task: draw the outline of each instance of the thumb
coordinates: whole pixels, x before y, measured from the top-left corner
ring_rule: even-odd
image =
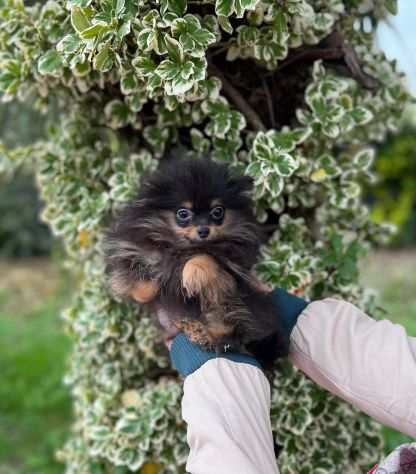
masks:
[[[156,311],[157,317],[162,330],[164,342],[169,349],[175,336],[180,332],[170,317],[166,310],[160,307],[158,307]]]

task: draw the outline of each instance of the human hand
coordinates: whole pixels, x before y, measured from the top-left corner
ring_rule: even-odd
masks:
[[[159,323],[161,327],[163,339],[166,346],[170,350],[173,341],[176,336],[180,332],[168,314],[163,308],[160,307],[156,309],[156,313]]]
[[[172,366],[184,377],[189,375],[201,367],[205,362],[218,357],[223,357],[231,360],[237,362],[247,363],[259,367],[261,366],[254,357],[244,354],[229,352],[222,354],[218,354],[213,351],[208,351],[203,349],[198,345],[190,341],[184,333],[180,332],[165,310],[159,308],[155,311],[162,330],[163,339],[165,344],[169,349]]]
[[[258,366],[260,365],[256,358],[248,355],[231,352],[227,352],[222,354],[217,354],[213,351],[205,351],[198,345],[190,341],[185,334],[179,331],[166,312],[162,309],[157,309],[157,315],[162,329],[164,341],[169,350],[173,367],[184,377],[192,373],[209,360],[219,357],[224,357],[237,362],[243,362]],[[272,292],[276,307],[276,314],[280,319],[285,337],[289,340],[293,328],[296,324],[298,317],[306,306],[308,302],[281,289],[276,289]]]

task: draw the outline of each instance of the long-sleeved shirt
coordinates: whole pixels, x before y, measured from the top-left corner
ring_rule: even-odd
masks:
[[[416,339],[408,336],[403,327],[385,320],[379,321],[373,320],[353,305],[343,301],[329,298],[304,305],[300,315],[293,320],[294,327],[290,334],[290,349],[289,360],[304,373],[321,386],[357,407],[378,421],[416,438]],[[190,452],[186,468],[192,474],[220,474],[224,473],[255,474],[279,474],[275,458],[269,414],[270,408],[270,389],[268,381],[259,367],[244,358],[233,360],[221,357],[211,357],[186,372],[182,405],[182,415],[188,426],[187,436]]]

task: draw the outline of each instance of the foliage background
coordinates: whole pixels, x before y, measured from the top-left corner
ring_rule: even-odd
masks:
[[[415,244],[416,228],[416,172],[415,129],[410,123],[404,127],[403,131],[396,137],[392,137],[380,150],[375,166],[379,181],[369,192],[369,198],[373,205],[373,217],[377,222],[388,221],[397,226],[398,232],[391,244],[397,246],[411,246]]]
[[[47,255],[51,250],[52,240],[50,231],[45,223],[41,223],[39,219],[41,204],[38,191],[36,188],[33,176],[33,171],[27,167],[14,174],[13,179],[4,172],[0,177],[0,255],[4,257],[21,257]],[[26,146],[45,136],[45,118],[34,110],[28,103],[12,103],[0,105],[0,154],[3,147],[9,147]]]
[[[211,148],[218,159],[229,159],[236,166],[243,162],[255,179],[259,219],[267,219],[267,208],[281,214],[281,232],[265,252],[265,261],[258,269],[265,278],[288,289],[304,285],[307,296],[318,297],[329,293],[344,296],[370,310],[373,306],[372,299],[357,283],[357,259],[369,242],[385,238],[388,229],[372,225],[360,201],[360,183],[373,180],[369,170],[374,152],[365,146],[369,136],[374,143],[382,140],[388,131],[396,131],[399,114],[407,98],[394,67],[371,47],[371,37],[356,29],[342,11],[345,7],[355,18],[374,20],[395,9],[394,2],[368,3],[368,10],[360,10],[354,2],[320,2],[315,13],[308,2],[294,1],[274,10],[267,1],[260,4],[271,9],[266,20],[261,8],[250,14],[254,2],[217,2],[215,13],[209,3],[199,22],[185,15],[185,2],[163,2],[150,11],[146,2],[138,3],[148,13],[134,22],[135,8],[131,2],[91,2],[82,0],[66,3],[72,18],[60,2],[50,2],[28,13],[20,2],[2,1],[2,16],[8,27],[1,38],[4,98],[36,96],[39,110],[54,110],[53,96],[64,113],[49,129],[49,142],[41,142],[32,147],[12,150],[4,148],[2,166],[7,173],[22,162],[36,165],[38,180],[47,204],[43,216],[62,237],[79,277],[85,275],[79,295],[64,317],[76,345],[67,382],[72,385],[77,421],[73,438],[60,455],[67,463],[67,472],[123,472],[137,469],[145,462],[162,461],[165,470],[183,463],[186,453],[181,422],[176,413],[181,390],[172,378],[154,329],[144,314],[138,323],[133,308],[121,307],[112,301],[103,282],[99,247],[100,231],[110,208],[131,195],[143,170],[154,166],[166,147],[178,141],[199,151]],[[276,375],[273,420],[278,443],[283,443],[284,452],[279,461],[284,472],[331,472],[352,463],[356,471],[375,459],[381,444],[372,424],[322,392],[285,366],[284,378]],[[336,72],[318,62],[305,66],[300,79],[288,66],[281,82],[269,84],[280,100],[278,85],[301,85],[291,100],[299,111],[270,110],[268,96],[250,98],[252,104],[264,103],[268,115],[259,118],[279,131],[265,132],[256,117],[246,111],[231,94],[221,71],[237,72],[240,58],[254,57],[272,71],[293,49],[318,43],[336,24],[349,35],[368,71],[381,78],[382,86],[374,96],[360,88],[337,63]],[[219,48],[211,66],[210,79],[205,79],[205,49],[211,44]],[[311,217],[307,209],[319,209]],[[314,234],[317,222],[322,234]],[[220,34],[229,41],[221,44]],[[244,16],[247,26],[238,19]]]

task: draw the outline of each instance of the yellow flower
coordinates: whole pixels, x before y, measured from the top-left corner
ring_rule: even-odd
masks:
[[[327,176],[327,175],[326,171],[322,168],[320,168],[312,173],[310,176],[311,180],[314,182],[321,182],[325,180]]]
[[[159,465],[154,463],[148,463],[144,464],[140,471],[140,474],[157,474],[159,470]]]
[[[138,390],[127,390],[122,393],[121,398],[123,406],[128,407],[132,407],[136,408],[140,407],[141,403],[141,399],[137,391]]]
[[[90,243],[90,235],[87,229],[82,229],[79,233],[78,235],[80,247],[84,248],[88,246]]]

